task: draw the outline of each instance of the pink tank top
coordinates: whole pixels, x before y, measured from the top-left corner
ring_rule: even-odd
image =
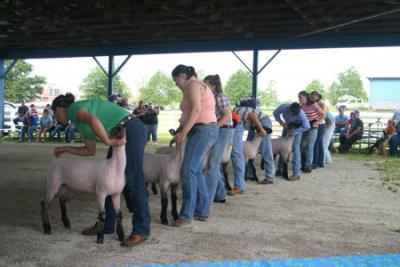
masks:
[[[214,96],[210,88],[204,83],[200,81],[196,81],[198,82],[205,87],[205,90],[202,90],[201,95],[201,108],[200,113],[195,123],[199,123],[208,124],[217,122],[217,119],[215,113],[215,101]],[[183,126],[186,122],[189,114],[190,108],[188,100],[184,98],[181,103],[182,115],[181,122]]]

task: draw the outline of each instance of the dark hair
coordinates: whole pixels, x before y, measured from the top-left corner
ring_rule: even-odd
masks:
[[[307,101],[306,105],[310,105],[314,103],[314,100],[313,102],[309,94],[305,91],[300,91],[298,94],[299,98],[301,96],[305,96],[307,100]]]
[[[300,113],[301,107],[299,103],[295,102],[293,102],[289,107],[290,112],[294,115],[296,116]]]
[[[197,73],[195,71],[194,67],[190,66],[188,66],[180,64],[181,65],[177,65],[173,70],[171,74],[173,78],[179,76],[179,74],[183,73],[187,75],[187,78],[189,78],[193,76],[197,78]]]
[[[69,93],[64,94],[66,95],[60,95],[55,98],[52,103],[51,108],[54,112],[55,111],[57,107],[68,108],[71,104],[75,102],[75,98],[73,94]]]
[[[222,86],[220,78],[218,74],[214,75],[209,75],[205,77],[203,81],[206,81],[212,85],[216,86],[216,92],[219,93],[223,92]]]
[[[322,95],[317,91],[312,91],[310,95],[317,95],[318,97],[317,101],[320,101],[318,100],[322,99]]]

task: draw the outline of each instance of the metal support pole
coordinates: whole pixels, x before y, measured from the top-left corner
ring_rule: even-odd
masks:
[[[109,56],[108,67],[108,71],[107,75],[108,81],[108,87],[107,96],[110,96],[113,92],[113,81],[114,63],[114,56],[112,55]]]
[[[4,89],[5,83],[4,60],[2,59],[0,59],[0,128],[3,129],[4,129]],[[1,130],[0,132],[0,137],[4,136],[3,135],[3,133]]]
[[[253,63],[252,80],[252,96],[255,97],[257,96],[257,90],[258,72],[258,56],[259,50],[253,50]]]

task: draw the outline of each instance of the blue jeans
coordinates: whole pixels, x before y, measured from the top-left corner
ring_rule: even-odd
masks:
[[[134,119],[125,124],[126,132],[126,166],[125,173],[127,180],[127,187],[132,196],[132,205],[133,209],[132,224],[133,225],[132,234],[137,234],[143,236],[150,236],[150,227],[151,219],[143,172],[143,156],[147,138],[145,129],[143,123],[138,119]],[[106,212],[105,227],[104,225],[105,231],[114,231],[115,227],[116,216],[115,213],[110,196],[107,196],[105,206]],[[110,152],[107,157],[111,156]]]
[[[226,194],[225,187],[224,178],[221,172],[221,160],[224,154],[228,144],[231,139],[232,133],[232,129],[224,128],[219,128],[217,140],[211,149],[208,161],[208,167],[206,181],[209,197],[209,203],[210,207],[213,203],[215,197],[216,200],[222,200],[226,198]]]
[[[302,137],[302,134],[300,133],[295,135],[293,143],[293,159],[292,163],[293,167],[293,174],[297,176],[301,175],[300,174],[301,164],[301,153],[300,149]]]
[[[32,126],[28,128],[29,127],[23,126],[21,132],[21,137],[20,141],[22,141],[22,143],[25,139],[25,134],[28,133],[29,137],[29,141],[33,141],[33,133],[37,131],[38,127],[39,126]]]
[[[234,188],[238,188],[243,191],[246,189],[245,174],[245,161],[243,153],[243,135],[244,129],[243,124],[239,123],[240,124],[237,124],[234,131],[232,148],[231,157],[232,165],[234,173]]]
[[[399,148],[400,142],[400,132],[397,132],[397,134],[393,135],[389,141],[389,151],[391,156],[400,156],[400,152],[398,146]]]
[[[76,140],[75,139],[75,134],[77,131],[77,129],[72,125],[70,124],[66,126],[64,132],[64,136],[65,134],[64,140],[67,142]]]
[[[323,137],[326,127],[326,125],[324,124],[320,124],[318,128],[316,142],[315,140],[314,148],[313,161],[312,165],[314,166],[323,167],[324,165],[324,154]]]
[[[331,142],[333,134],[334,134],[334,126],[333,124],[331,126],[327,127],[326,128],[323,137],[324,155],[324,164],[328,164],[332,163],[332,158],[329,150],[329,146]]]
[[[182,220],[191,221],[194,215],[195,214],[201,216],[208,216],[209,212],[209,197],[205,178],[203,174],[202,165],[207,151],[213,146],[217,139],[218,135],[218,128],[216,124],[209,125],[197,125],[192,128],[187,137],[184,159],[181,169],[182,197],[182,205],[179,217]]]
[[[265,178],[270,181],[274,183],[275,172],[275,168],[271,139],[271,134],[264,136],[261,143],[261,152],[263,159],[264,157],[264,162]],[[269,118],[265,117],[261,119],[261,124],[266,127],[270,128],[270,122]],[[251,177],[255,176],[252,172],[252,168],[247,168],[247,171],[246,176]],[[254,130],[251,134],[250,130],[248,138],[255,136]],[[253,160],[251,164],[255,164]]]
[[[150,140],[150,136],[152,137],[152,141],[155,142],[159,141],[158,140],[157,136],[158,124],[151,125],[149,124],[145,124],[145,126],[147,133],[147,139],[148,143]]]
[[[304,164],[303,168],[306,169],[311,167],[313,161],[314,147],[315,142],[317,137],[318,128],[312,128],[307,131],[303,133],[302,139],[306,142],[306,148],[305,155]]]
[[[54,131],[50,134],[50,138],[53,139],[56,134],[57,136],[57,140],[60,141],[61,135],[61,131],[64,131],[65,132],[66,125],[57,124],[55,127]]]

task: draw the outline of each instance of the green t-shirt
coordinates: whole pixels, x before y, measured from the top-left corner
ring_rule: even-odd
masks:
[[[68,109],[67,118],[72,122],[73,122],[84,139],[95,140],[97,136],[92,130],[89,125],[77,121],[76,116],[80,109],[84,109],[85,110],[94,116],[97,117],[104,127],[107,133],[110,133],[111,129],[116,126],[119,121],[130,114],[130,112],[121,107],[107,101],[103,100],[85,100],[83,101],[78,101],[70,105]]]

